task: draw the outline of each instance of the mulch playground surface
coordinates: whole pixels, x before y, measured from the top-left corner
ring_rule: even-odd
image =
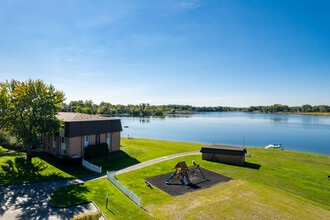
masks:
[[[185,185],[180,183],[179,179],[173,178],[167,185],[165,182],[174,172],[161,175],[145,179],[149,182],[154,186],[162,190],[172,196],[178,196],[195,191],[204,189],[209,188],[220,183],[224,183],[233,179],[217,173],[201,168],[206,180],[205,180],[200,172],[196,171],[196,175],[191,176],[193,169],[189,169],[189,177],[191,184],[189,185]]]

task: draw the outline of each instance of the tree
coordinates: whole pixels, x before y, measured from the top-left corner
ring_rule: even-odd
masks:
[[[312,106],[308,104],[302,106],[302,111],[305,112],[311,112],[312,110]]]
[[[43,134],[48,135],[58,132],[61,128],[62,122],[57,119],[56,115],[61,108],[61,105],[65,99],[63,91],[57,91],[51,84],[49,86],[40,80],[31,80],[31,79],[24,82],[13,80],[0,83],[0,128],[10,133],[18,138],[22,141],[24,147],[27,151],[27,158],[28,164],[31,164],[32,150],[32,146],[37,146],[39,143],[37,137]]]

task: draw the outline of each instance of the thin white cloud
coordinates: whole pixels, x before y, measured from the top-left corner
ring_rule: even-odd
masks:
[[[191,1],[185,1],[180,3],[180,5],[182,8],[189,9],[199,8],[201,5],[200,6],[200,1],[198,0],[193,0]]]

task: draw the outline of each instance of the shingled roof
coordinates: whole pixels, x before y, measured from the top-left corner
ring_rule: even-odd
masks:
[[[117,119],[95,115],[87,114],[78,113],[68,112],[59,112],[57,116],[56,116],[57,118],[66,122],[79,121],[90,121],[107,120],[117,120]]]

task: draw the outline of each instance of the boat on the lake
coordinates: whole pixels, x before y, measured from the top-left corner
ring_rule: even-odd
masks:
[[[278,149],[283,150],[283,148],[281,144],[270,144],[264,147],[267,149]]]

